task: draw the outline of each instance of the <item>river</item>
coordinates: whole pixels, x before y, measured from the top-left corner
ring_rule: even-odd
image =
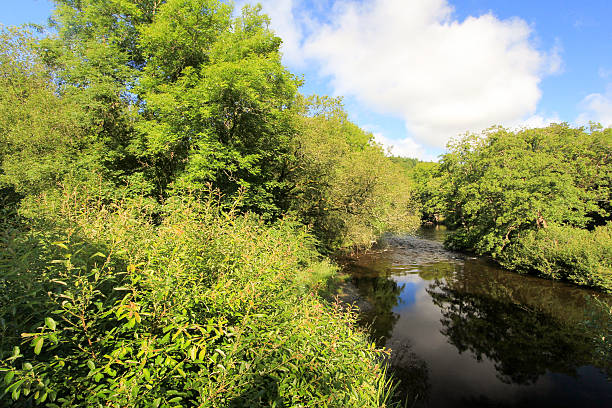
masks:
[[[499,268],[486,259],[468,256],[444,250],[442,242],[446,232],[442,227],[420,229],[415,236],[389,237],[383,249],[373,250],[351,259],[346,268],[359,295],[369,306],[362,308],[361,320],[377,343],[391,349],[391,371],[400,382],[399,391],[410,407],[612,407],[612,375],[610,318],[597,299],[612,302],[610,296],[567,284],[509,272]]]

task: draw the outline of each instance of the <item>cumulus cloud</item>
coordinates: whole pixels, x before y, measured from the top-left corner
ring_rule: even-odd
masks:
[[[373,134],[375,142],[383,146],[383,147],[390,155],[404,157],[416,158],[423,161],[437,161],[437,157],[433,155],[424,148],[423,145],[416,142],[410,136],[402,139],[392,139],[385,137],[381,132],[374,132]]]
[[[542,78],[561,69],[560,49],[556,47],[547,52],[536,49],[532,38],[533,30],[525,21],[518,18],[502,20],[490,13],[458,20],[447,0],[374,0],[370,1],[318,0],[311,2],[297,2],[293,0],[263,0],[264,10],[272,16],[272,26],[285,41],[283,49],[287,64],[296,66],[315,65],[322,76],[329,78],[336,94],[354,97],[365,106],[378,112],[403,118],[412,141],[438,148],[443,147],[448,139],[466,131],[477,131],[495,124],[507,124],[526,120],[535,115],[541,95],[539,85]],[[325,20],[318,11],[325,6]]]
[[[612,84],[609,84],[605,93],[604,94],[598,93],[594,93],[587,96],[583,99],[579,105],[582,111],[575,122],[581,125],[587,125],[590,121],[600,123],[605,127],[612,126]]]
[[[528,128],[541,128],[546,127],[553,123],[559,123],[563,122],[556,113],[550,116],[536,114],[531,116],[526,119],[505,124],[506,126],[513,129]]]

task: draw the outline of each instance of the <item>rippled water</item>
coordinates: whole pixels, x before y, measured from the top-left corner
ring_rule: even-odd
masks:
[[[421,229],[418,236],[390,238],[386,249],[367,253],[353,260],[347,267],[361,297],[371,305],[362,312],[362,321],[369,327],[374,340],[392,349],[392,371],[401,381],[400,387],[409,407],[612,407],[612,365],[610,350],[610,319],[595,298],[612,302],[611,297],[567,284],[516,274],[500,269],[486,260],[447,251],[440,244],[446,231],[439,229]]]

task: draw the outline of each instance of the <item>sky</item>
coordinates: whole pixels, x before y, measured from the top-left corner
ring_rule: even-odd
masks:
[[[612,13],[612,1],[606,0],[398,0],[259,0],[271,18],[271,26],[282,39],[283,61],[290,71],[304,78],[303,94],[342,96],[350,118],[363,128],[373,133],[376,140],[391,149],[392,154],[434,161],[442,153],[447,142],[467,132],[478,132],[496,124],[512,128],[545,126],[554,122],[567,122],[574,126],[584,126],[593,121],[612,127],[612,25],[607,23]],[[11,25],[29,22],[44,23],[51,13],[52,2],[45,0],[0,0],[0,24]],[[235,2],[239,8],[246,1],[240,0]]]

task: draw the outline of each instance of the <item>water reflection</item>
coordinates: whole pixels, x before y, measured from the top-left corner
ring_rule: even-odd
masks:
[[[594,299],[596,293],[560,283],[510,273],[497,268],[486,261],[462,256],[444,250],[438,242],[411,237],[389,239],[390,246],[387,250],[363,255],[349,268],[358,291],[372,306],[362,317],[377,342],[392,349],[391,365],[395,374],[402,382],[402,390],[410,405],[435,407],[456,406],[578,406],[605,407],[612,406],[612,386],[604,372],[610,373],[610,343],[601,341],[610,330],[610,318]]]
[[[506,383],[525,384],[532,384],[548,371],[567,374],[575,376],[578,367],[592,363],[592,355],[593,345],[588,334],[581,325],[566,321],[558,320],[545,313],[539,313],[521,304],[516,304],[485,295],[465,291],[460,280],[451,279],[446,281],[436,281],[429,286],[427,290],[436,306],[440,307],[443,316],[441,320],[443,328],[441,332],[460,353],[467,351],[471,352],[476,360],[481,361],[485,356],[494,362],[499,378]]]
[[[373,339],[379,346],[383,346],[390,335],[399,315],[393,311],[395,307],[401,304],[402,300],[401,295],[405,285],[400,285],[396,282],[385,277],[373,277],[363,276],[358,279],[354,279],[353,282],[357,288],[360,294],[368,303],[371,307],[364,310],[360,317],[362,322],[370,325],[370,334]]]

